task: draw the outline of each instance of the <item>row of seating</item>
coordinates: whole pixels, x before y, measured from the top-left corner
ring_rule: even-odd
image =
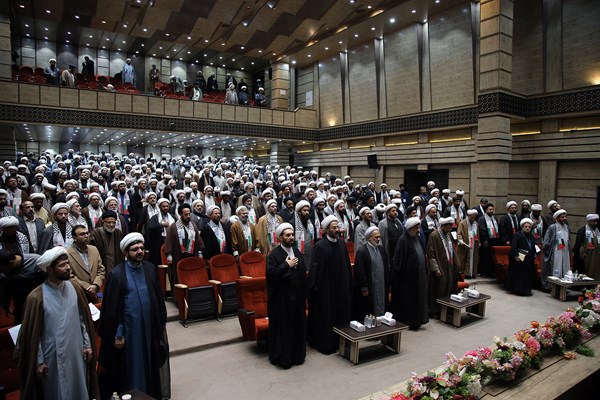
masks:
[[[499,283],[504,283],[508,275],[509,257],[511,246],[493,246],[491,249],[495,275],[496,279]],[[540,287],[541,277],[541,272],[543,257],[543,253],[539,252],[536,257],[534,262],[536,269],[536,278],[535,283],[536,287]],[[574,266],[574,255],[571,251],[570,256],[570,265]]]

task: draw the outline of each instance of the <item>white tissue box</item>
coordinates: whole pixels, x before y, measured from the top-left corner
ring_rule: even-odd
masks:
[[[365,332],[366,328],[365,325],[364,325],[357,321],[351,321],[350,323],[350,327],[356,331],[359,332]]]
[[[468,297],[477,298],[479,298],[480,297],[480,293],[476,290],[466,288],[468,289],[463,289],[466,291],[464,292],[468,294]]]
[[[457,294],[451,294],[450,299],[451,297],[451,300],[462,303],[463,301],[464,303],[467,299],[467,298]]]
[[[387,312],[381,317],[381,322],[386,325],[389,326],[394,326],[396,325],[396,321],[393,317],[393,314],[389,312]]]

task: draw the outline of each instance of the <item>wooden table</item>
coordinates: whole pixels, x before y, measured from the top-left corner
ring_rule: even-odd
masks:
[[[399,353],[401,342],[401,332],[408,329],[408,326],[397,321],[395,326],[391,327],[383,324],[374,328],[368,328],[363,332],[358,332],[348,326],[344,327],[334,327],[333,330],[340,336],[339,349],[339,354],[347,359],[354,364],[358,364],[359,356],[359,342],[364,340],[381,338],[381,343],[387,348],[395,353]]]
[[[567,289],[572,287],[576,287],[597,286],[600,282],[600,281],[596,280],[584,280],[572,282],[568,282],[562,281],[558,278],[553,276],[549,276],[548,280],[551,284],[551,296],[558,299],[562,301],[566,301],[567,293]]]
[[[467,313],[483,318],[485,314],[485,304],[487,300],[491,299],[491,296],[480,293],[479,298],[470,298],[464,302],[453,301],[450,297],[446,297],[437,299],[437,303],[441,305],[440,316],[440,320],[447,323],[451,323],[456,327],[460,327],[461,323],[462,311],[464,308]],[[453,322],[449,322],[451,318]]]

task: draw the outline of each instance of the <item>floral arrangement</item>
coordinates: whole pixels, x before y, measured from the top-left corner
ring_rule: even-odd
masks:
[[[578,340],[590,337],[590,329],[600,326],[600,285],[593,290],[586,290],[579,299],[580,304],[576,309],[570,308],[557,317],[551,314],[543,324],[533,320],[530,327],[519,331],[509,338],[494,337],[494,347],[482,347],[468,351],[460,359],[451,353],[446,353],[446,361],[441,367],[422,376],[413,373],[409,381],[405,392],[392,394],[390,400],[435,400],[440,399],[463,400],[472,400],[481,395],[482,387],[492,381],[513,381],[521,374],[530,368],[540,369],[542,361],[542,350],[558,351],[567,359],[575,359],[575,352],[588,356],[593,356],[593,351],[587,345],[579,345],[574,352],[565,350],[575,344]]]

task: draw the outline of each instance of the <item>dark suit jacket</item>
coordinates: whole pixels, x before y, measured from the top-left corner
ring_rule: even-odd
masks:
[[[45,225],[43,221],[39,218],[35,218],[35,222],[37,235],[36,237],[37,249],[36,253],[41,254],[39,250],[40,250],[41,241],[42,233],[45,229]],[[19,222],[19,226],[18,230],[27,236],[31,249],[31,240],[29,236],[29,231],[26,225],[25,219],[22,215],[18,217]]]

